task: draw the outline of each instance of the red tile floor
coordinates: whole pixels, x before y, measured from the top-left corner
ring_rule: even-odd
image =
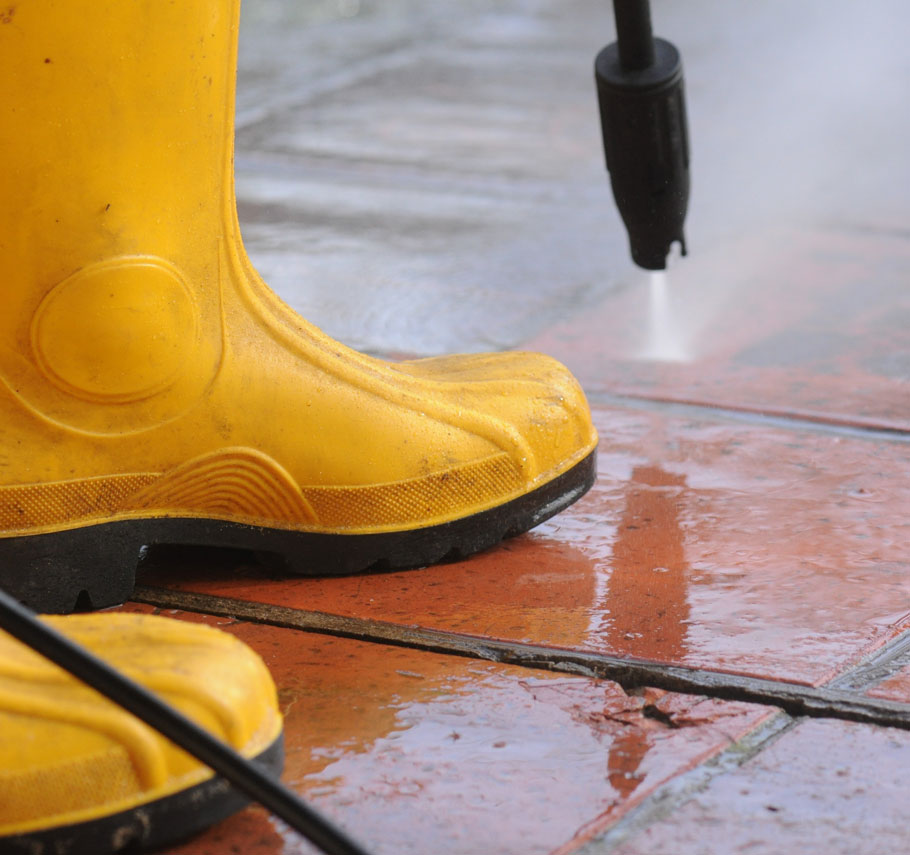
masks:
[[[910,164],[909,147],[910,60],[900,40],[910,16],[901,0],[870,0],[859,17],[852,2],[737,4],[654,2],[654,17],[687,57],[694,158],[689,258],[672,263],[666,289],[630,268],[602,169],[589,60],[610,35],[609,6],[596,0],[338,3],[351,13],[333,17],[325,2],[303,21],[302,4],[249,3],[241,48],[238,147],[240,211],[252,256],[286,299],[347,341],[383,354],[518,346],[549,351],[572,367],[588,391],[601,437],[599,481],[578,505],[531,532],[466,561],[404,573],[329,579],[279,578],[243,555],[170,551],[150,556],[132,607],[212,622],[241,637],[262,654],[276,678],[287,723],[287,782],[378,854],[643,853],[900,852],[910,834],[904,783],[910,750]],[[184,855],[311,852],[280,823],[254,806],[175,851]]]
[[[868,295],[870,269],[859,266],[838,285],[842,302],[867,302],[868,332],[857,326],[849,345],[837,350],[838,374],[793,354],[789,374],[832,413],[793,407],[773,372],[766,386],[776,418],[762,416],[755,389],[760,368],[744,377],[717,356],[687,363],[674,381],[689,404],[674,403],[630,372],[635,394],[591,379],[620,368],[585,336],[591,314],[563,323],[550,339],[588,382],[601,440],[598,482],[584,500],[534,531],[466,561],[409,572],[327,579],[277,577],[242,556],[173,551],[153,556],[136,597],[180,618],[197,619],[186,607],[245,639],[266,658],[279,686],[288,732],[287,782],[378,853],[551,853],[899,851],[910,826],[901,809],[910,714],[910,436],[894,426],[907,414],[894,380],[875,395],[858,381],[855,363],[875,352],[901,353],[879,325],[902,295],[882,285],[877,306]],[[252,808],[176,851],[189,855],[228,852],[294,853],[311,851],[258,808]],[[739,322],[743,348],[777,347],[768,341],[801,341],[826,319],[820,311],[780,315],[774,292],[722,326],[733,347]],[[847,427],[857,409],[857,387],[879,402],[880,425]],[[809,719],[787,705],[785,695],[828,688]],[[700,401],[698,385],[685,386],[683,372],[719,377],[715,399]],[[820,276],[809,270],[789,282],[795,301],[809,301]],[[602,309],[618,329],[635,304],[609,297]],[[673,666],[703,683],[696,694],[673,692]],[[873,723],[855,723],[851,700],[869,700]],[[617,682],[603,677],[619,660],[629,669]],[[759,704],[749,691],[772,687]],[[877,239],[864,251],[881,261]]]
[[[805,849],[814,839],[866,846],[865,830],[888,822],[887,840],[910,831],[910,820],[900,824],[900,785],[910,708],[883,707],[878,725],[855,724],[836,697],[815,721],[785,714],[774,703],[742,703],[743,691],[765,679],[783,690],[844,685],[849,695],[910,703],[907,656],[910,621],[909,449],[901,436],[826,431],[824,425],[749,422],[704,409],[689,411],[594,405],[602,439],[599,481],[587,498],[537,530],[466,561],[410,572],[328,579],[276,578],[250,562],[187,551],[154,556],[137,596],[168,614],[193,619],[180,605],[229,616],[205,618],[242,637],[264,656],[280,687],[290,746],[285,780],[378,853],[533,853],[673,851],[722,853]],[[310,851],[288,832],[254,808],[178,850],[183,853]],[[600,661],[682,666],[719,682],[698,696],[592,677]],[[461,657],[466,642],[499,641],[496,651]],[[506,652],[543,649],[542,659],[522,667]],[[389,644],[389,625],[407,631],[402,647]],[[362,641],[299,630],[295,626],[359,636]],[[571,654],[586,653],[587,675]],[[703,836],[717,824],[730,834]]]

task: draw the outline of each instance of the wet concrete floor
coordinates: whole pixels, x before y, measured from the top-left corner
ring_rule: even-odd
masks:
[[[902,851],[910,822],[902,808],[910,723],[910,116],[910,56],[903,48],[910,8],[897,0],[772,0],[741,4],[652,2],[656,30],[679,45],[686,63],[693,156],[690,257],[670,264],[662,333],[675,340],[666,360],[654,346],[647,276],[631,266],[603,167],[591,74],[593,55],[613,34],[606,0],[246,0],[242,23],[236,164],[241,222],[252,259],[285,300],[345,343],[387,356],[523,347],[549,351],[574,369],[589,394],[602,440],[598,484],[579,504],[530,533],[467,561],[405,573],[335,579],[281,579],[239,554],[168,553],[153,558],[132,608],[214,623],[241,637],[265,657],[279,686],[289,736],[286,781],[377,853],[705,853]],[[311,852],[280,823],[253,807],[177,850],[181,854]]]

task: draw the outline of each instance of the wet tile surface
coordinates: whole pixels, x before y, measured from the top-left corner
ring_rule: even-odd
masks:
[[[672,325],[659,322],[660,353],[686,357],[685,363],[654,359],[647,278],[632,267],[604,168],[591,72],[593,55],[613,36],[609,5],[597,0],[447,0],[428,4],[413,0],[259,0],[244,9],[240,57],[237,156],[241,222],[254,263],[289,303],[344,342],[382,353],[431,353],[528,345],[551,351],[576,369],[590,389],[674,397],[882,424],[908,425],[905,384],[910,375],[906,291],[910,115],[893,108],[910,100],[910,60],[902,41],[909,8],[899,0],[871,0],[860,20],[851,0],[774,1],[747,7],[700,0],[653,3],[654,27],[680,47],[685,63],[692,149],[692,197],[687,228],[691,257],[672,265],[669,284]],[[838,73],[849,55],[850,74]]]
[[[348,20],[323,2],[322,17],[293,1],[251,5],[243,20],[238,98],[237,158],[239,213],[250,255],[262,274],[293,307],[345,343],[375,352],[428,354],[496,349],[515,345],[615,285],[615,271],[629,266],[621,230],[604,230],[604,220],[614,219],[600,150],[591,69],[598,39],[576,22],[590,18],[608,30],[609,9],[588,0],[543,4],[523,0],[422,3],[417,0],[351,0]]]
[[[822,852],[834,855],[870,855],[905,851],[910,827],[906,811],[906,768],[910,758],[910,733],[843,722],[813,721],[801,724],[735,772],[718,776],[688,803],[617,848],[600,849],[613,855],[640,855],[670,851],[679,855],[760,855],[784,852]],[[585,855],[598,855],[597,844],[585,850]]]
[[[648,690],[629,697],[617,684],[255,625],[173,613],[175,617],[214,624],[241,638],[263,656],[275,679],[286,720],[287,757],[284,780],[377,853],[544,853],[602,830],[662,782],[728,746],[772,713],[766,708]],[[175,851],[187,855],[233,851],[289,854],[310,851],[292,834],[253,807]]]
[[[279,605],[472,634],[737,672],[798,682],[821,683],[910,624],[910,517],[910,455],[905,445],[620,409],[598,409],[596,418],[602,439],[599,482],[579,504],[530,533],[466,561],[409,572],[330,579],[277,579],[250,565],[204,563],[195,555],[181,564],[169,560],[141,577],[139,582]]]
[[[735,240],[679,263],[666,276],[665,284],[649,283],[647,275],[594,308],[539,335],[527,345],[566,361],[588,390],[793,415],[855,425],[905,429],[910,427],[910,399],[906,393],[910,370],[910,293],[907,288],[910,244],[902,233],[880,234],[834,228],[826,231],[785,231]]]

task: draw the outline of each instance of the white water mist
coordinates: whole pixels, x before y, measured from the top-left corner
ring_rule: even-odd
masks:
[[[644,351],[640,354],[640,358],[653,361],[674,362],[690,361],[691,356],[689,352],[678,316],[673,310],[666,271],[652,271],[650,274],[647,342]]]

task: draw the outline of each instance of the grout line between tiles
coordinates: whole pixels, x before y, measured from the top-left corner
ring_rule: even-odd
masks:
[[[838,690],[861,691],[871,688],[892,675],[902,668],[910,664],[910,630],[906,630],[852,667],[825,684],[827,688]]]
[[[692,417],[718,419],[745,423],[753,425],[812,432],[835,436],[881,442],[910,443],[910,430],[845,419],[841,420],[834,416],[819,416],[734,406],[725,406],[644,395],[618,394],[586,390],[586,396],[592,405],[610,406],[626,409],[642,409]]]
[[[137,585],[131,600],[160,608],[197,612],[286,628],[545,670],[582,675],[614,681],[627,690],[647,686],[683,693],[778,707],[791,715],[845,720],[910,730],[910,705],[882,699],[867,698],[836,688],[818,688],[785,682],[587,652],[478,637],[470,635],[251,602],[211,595]]]
[[[668,818],[700,792],[704,791],[715,778],[730,773],[746,763],[796,726],[798,722],[785,713],[780,712],[713,757],[664,783],[602,833],[572,850],[573,855],[607,855],[651,825]]]
[[[345,160],[344,156],[307,151],[290,154],[279,152],[263,153],[242,151],[235,156],[235,167],[239,180],[250,177],[303,184],[320,183],[360,188],[405,190],[416,193],[442,194],[490,203],[506,201],[520,205],[532,201],[558,207],[572,203],[578,205],[577,194],[571,198],[558,195],[559,182],[529,176],[515,177],[480,176],[464,172],[452,172],[418,165],[394,164],[369,160],[361,157]],[[257,205],[257,200],[244,194],[238,200],[248,205]]]
[[[397,69],[407,65],[426,52],[426,47],[422,45],[409,45],[397,49],[381,51],[351,62],[340,71],[315,76],[304,81],[294,79],[293,86],[288,85],[284,96],[261,99],[258,104],[238,108],[235,119],[235,129],[239,131],[260,123],[277,112],[300,108],[318,98],[350,87],[372,76]]]
[[[714,757],[691,770],[666,782],[601,834],[573,849],[571,855],[608,855],[651,825],[665,820],[702,791],[717,777],[733,771],[763,751],[783,735],[796,727],[799,721],[781,712]],[[910,663],[910,630],[902,633],[855,665],[826,684],[827,689],[861,692],[877,684]]]
[[[572,855],[608,855],[651,825],[667,819],[676,811],[707,787],[714,778],[735,770],[767,748],[784,734],[797,726],[798,721],[785,713],[781,712],[714,757],[691,770],[667,781],[605,831],[572,850]],[[902,633],[851,668],[826,684],[827,688],[860,692],[877,684],[910,663],[910,630]]]

